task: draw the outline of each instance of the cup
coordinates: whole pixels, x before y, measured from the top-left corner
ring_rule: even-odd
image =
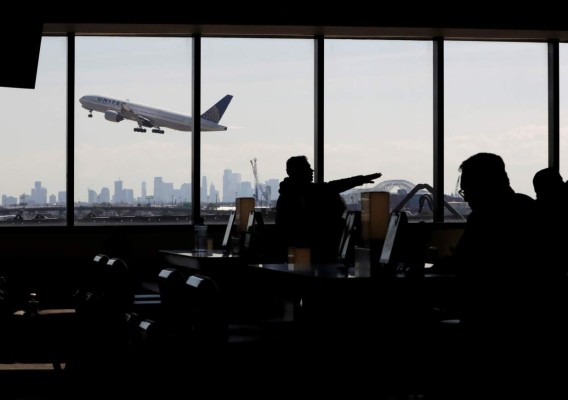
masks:
[[[306,248],[288,247],[288,266],[291,271],[307,270],[311,268],[311,252],[310,248]]]
[[[295,248],[295,262],[294,262],[296,266],[309,268],[311,264],[311,253],[310,248]]]

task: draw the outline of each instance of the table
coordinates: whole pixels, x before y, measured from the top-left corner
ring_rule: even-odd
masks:
[[[242,263],[244,260],[237,255],[229,254],[225,254],[220,251],[206,252],[195,252],[191,250],[160,250],[160,252],[166,262],[174,266],[202,270],[206,270],[210,267],[234,266]]]
[[[348,269],[340,263],[301,265],[282,263],[246,264],[244,259],[232,255],[225,256],[219,252],[211,254],[197,253],[187,250],[160,250],[165,260],[172,265],[189,269],[191,273],[199,272],[214,278],[230,300],[237,307],[252,307],[268,298],[275,298],[287,303],[294,303],[295,316],[301,309],[304,316],[308,314],[310,319],[334,321],[340,319],[349,321],[365,319],[371,316],[388,314],[390,319],[397,319],[400,314],[414,313],[413,318],[419,318],[421,313],[432,307],[439,308],[447,301],[451,302],[456,290],[455,276],[428,272],[418,275],[408,275],[401,273],[390,276],[377,274],[354,274],[353,269]]]

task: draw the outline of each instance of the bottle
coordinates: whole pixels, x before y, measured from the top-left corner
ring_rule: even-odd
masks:
[[[32,292],[29,296],[28,305],[27,309],[26,314],[29,317],[33,317],[38,315],[39,313],[39,300],[38,302],[36,293]]]
[[[200,253],[207,253],[207,225],[194,225],[194,251]]]

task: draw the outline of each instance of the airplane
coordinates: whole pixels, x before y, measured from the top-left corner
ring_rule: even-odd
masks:
[[[146,132],[146,128],[153,128],[151,132],[162,134],[164,133],[163,127],[181,131],[192,131],[192,117],[174,112],[156,108],[146,105],[131,102],[127,100],[123,100],[99,95],[84,95],[79,100],[83,108],[89,111],[88,117],[92,118],[92,112],[95,111],[103,113],[106,120],[113,122],[119,122],[125,119],[133,121],[137,123],[138,127],[133,129],[136,132]],[[201,115],[201,131],[226,131],[228,127],[218,124],[227,108],[233,97],[232,95],[226,95],[214,105]]]

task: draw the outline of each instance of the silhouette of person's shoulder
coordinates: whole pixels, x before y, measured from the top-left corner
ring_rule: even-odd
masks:
[[[529,196],[523,193],[516,193],[512,196],[510,204],[500,204],[503,209],[503,214],[506,214],[505,219],[512,224],[509,228],[509,230],[517,231],[515,227],[525,227],[528,229],[529,226],[533,225],[537,222],[538,218],[537,212],[538,208],[538,204],[536,200]],[[520,234],[520,232],[515,232],[515,234]]]
[[[525,205],[529,207],[531,207],[535,205],[535,199],[523,193],[515,193],[515,194],[514,198],[517,203],[521,205]]]

